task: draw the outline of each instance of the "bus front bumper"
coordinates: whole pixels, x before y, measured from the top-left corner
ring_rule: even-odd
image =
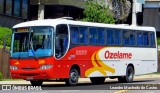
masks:
[[[55,74],[54,74],[53,70],[49,69],[51,70],[37,70],[31,71],[17,70],[11,70],[11,75],[13,79],[18,79],[33,80],[46,80],[50,79],[55,78]]]

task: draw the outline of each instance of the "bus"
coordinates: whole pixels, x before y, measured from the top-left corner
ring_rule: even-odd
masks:
[[[10,70],[12,78],[17,79],[23,79],[31,82],[33,86],[37,85],[39,86],[48,81],[64,81],[68,85],[74,85],[78,84],[78,78],[89,78],[93,84],[97,84],[104,83],[105,78],[118,78],[118,82],[132,82],[135,75],[147,74],[148,73],[157,72],[158,66],[158,53],[156,36],[156,32],[155,28],[151,27],[144,27],[124,25],[108,24],[76,21],[60,18],[55,19],[50,19],[30,21],[21,23],[14,26],[13,29],[10,53]]]

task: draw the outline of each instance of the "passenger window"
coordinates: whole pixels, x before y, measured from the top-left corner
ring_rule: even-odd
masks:
[[[143,32],[144,45],[147,46],[149,46],[149,36],[148,32]]]
[[[98,44],[102,45],[105,44],[105,29],[103,28],[97,28],[98,36]]]
[[[137,32],[137,45],[139,46],[143,46],[143,42],[144,44],[143,39],[143,33],[141,32]]]
[[[97,40],[98,42],[97,38],[98,39],[97,33],[97,29],[95,28],[89,28],[90,36],[90,44],[97,44]]]
[[[114,44],[114,40],[113,33],[114,35],[113,29],[106,29],[107,31],[107,44]]]
[[[130,41],[129,43],[130,39],[130,31],[123,31],[123,44],[129,46],[130,45]]]
[[[155,37],[154,32],[150,32],[150,45],[151,47],[155,47]]]
[[[121,31],[118,29],[114,29],[114,44],[119,45],[121,44]]]
[[[136,45],[136,31],[131,31],[130,35],[130,39],[129,44],[132,46]]]
[[[136,32],[134,31],[124,31],[123,34],[123,44],[127,46],[135,46],[136,42],[135,36],[136,38]]]
[[[71,32],[71,42],[74,44],[78,44],[79,42],[79,31],[78,27],[72,27],[70,28]]]
[[[79,27],[80,31],[79,37],[80,41],[80,43],[82,43],[87,44],[88,42],[88,28],[86,27]]]

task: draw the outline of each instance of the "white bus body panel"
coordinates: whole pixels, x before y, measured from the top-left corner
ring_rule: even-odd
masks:
[[[157,49],[155,48],[145,48],[123,47],[106,47],[99,51],[98,55],[100,59],[100,60],[110,67],[114,68],[115,69],[115,73],[111,73],[110,71],[106,71],[107,75],[106,76],[121,76],[126,75],[126,69],[129,64],[133,64],[135,72],[135,75],[145,74],[155,72],[157,72],[158,67],[157,60],[158,62],[157,57]],[[120,58],[106,59],[105,56],[105,52],[108,51],[111,53],[118,53],[119,50],[119,53],[131,53],[132,55],[131,59],[118,59]],[[104,76],[100,72],[96,71],[89,76],[89,77],[100,76]],[[108,57],[108,54],[107,55]]]

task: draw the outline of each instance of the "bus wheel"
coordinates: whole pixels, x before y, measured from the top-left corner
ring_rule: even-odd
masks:
[[[73,86],[77,84],[78,82],[79,77],[79,73],[77,69],[73,68],[70,70],[69,76],[70,77],[65,80],[65,81],[67,85]]]
[[[134,70],[132,66],[128,66],[126,72],[126,76],[122,77],[118,77],[118,81],[122,83],[129,83],[133,81],[134,75]]]
[[[42,80],[34,80],[30,81],[32,86],[41,86],[43,82]]]
[[[105,80],[105,77],[91,77],[90,79],[93,84],[103,84]]]

